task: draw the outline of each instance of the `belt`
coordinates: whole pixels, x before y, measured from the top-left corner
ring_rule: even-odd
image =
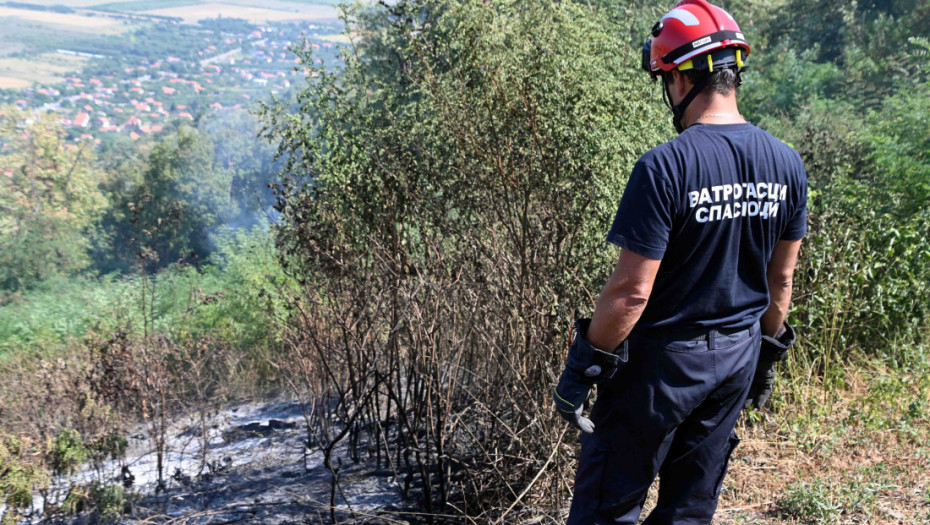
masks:
[[[659,330],[654,332],[642,331],[635,331],[639,334],[649,339],[660,340],[668,342],[675,341],[712,341],[718,337],[731,335],[751,330],[757,326],[757,323],[752,325],[732,328],[699,329],[674,332],[670,332]]]

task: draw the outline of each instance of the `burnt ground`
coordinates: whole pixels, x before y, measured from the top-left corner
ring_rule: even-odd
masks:
[[[903,375],[879,368],[846,375],[843,388],[824,389],[820,384],[781,386],[771,411],[746,415],[737,431],[744,439],[735,451],[715,521],[717,525],[834,524],[878,524],[905,525],[930,524],[930,374]],[[151,443],[141,429],[132,439],[127,459],[106,465],[98,471],[86,471],[69,480],[71,484],[94,479],[120,480],[123,466],[132,477],[131,510],[118,523],[189,524],[269,523],[331,523],[333,515],[339,523],[422,523],[424,516],[416,514],[417,503],[404,498],[404,481],[385,469],[373,468],[373,460],[352,461],[344,443],[333,452],[333,462],[339,469],[339,489],[333,493],[332,473],[324,464],[322,451],[306,451],[307,432],[299,403],[277,400],[244,404],[219,410],[209,418],[207,457],[201,456],[202,431],[195,418],[180,418],[171,424],[164,490],[158,489]],[[561,524],[567,511],[567,501],[564,509],[544,512],[526,508],[507,519],[511,523]],[[87,515],[59,523],[97,523],[100,516]]]

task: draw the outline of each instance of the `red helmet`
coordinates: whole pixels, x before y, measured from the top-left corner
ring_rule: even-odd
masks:
[[[731,15],[721,8],[711,4],[704,0],[682,0],[677,6],[665,15],[652,29],[653,38],[647,41],[643,50],[643,68],[654,76],[677,68],[681,70],[694,69],[708,69],[713,72],[715,66],[743,68],[743,59],[749,55],[750,47],[739,27]]]

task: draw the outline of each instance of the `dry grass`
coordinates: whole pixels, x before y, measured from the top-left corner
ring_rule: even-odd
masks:
[[[826,524],[925,525],[930,523],[930,425],[927,402],[930,398],[930,378],[926,375],[908,377],[880,367],[856,371],[851,368],[845,373],[847,389],[829,394],[825,404],[822,384],[805,385],[799,400],[790,405],[782,404],[777,413],[767,413],[761,422],[749,423],[750,417],[744,417],[736,431],[743,438],[732,459],[714,525],[793,525]],[[651,488],[642,516],[646,517],[656,501],[658,483]]]
[[[779,412],[754,425],[743,423],[738,431],[744,438],[735,454],[717,521],[721,524],[753,523],[930,524],[930,430],[927,402],[930,397],[930,381],[925,377],[899,375],[889,370],[875,369],[846,373],[846,388],[825,397],[821,385],[806,385],[803,390],[807,402],[783,405]]]
[[[203,4],[166,8],[144,11],[143,14],[183,18],[185,22],[192,23],[204,19],[215,18],[219,16],[245,19],[255,23],[271,21],[333,19],[338,16],[335,7],[311,5],[295,5],[288,9],[273,9],[218,3],[205,3]]]
[[[0,88],[20,88],[27,87],[35,83],[42,84],[51,84],[63,81],[63,74],[78,70],[87,60],[86,58],[64,55],[56,53],[46,53],[29,59],[13,58],[0,58]]]

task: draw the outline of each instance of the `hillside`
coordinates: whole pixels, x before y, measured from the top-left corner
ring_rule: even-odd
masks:
[[[551,393],[562,369],[571,320],[589,315],[619,253],[604,240],[633,165],[644,152],[676,136],[660,88],[640,69],[643,40],[669,4],[651,1],[415,0],[336,7],[292,0],[132,2],[58,1],[0,5],[0,52],[0,157],[0,460],[0,514],[4,523],[205,522],[414,523],[563,523],[572,495],[579,437],[553,410]],[[930,119],[930,1],[877,2],[786,0],[779,2],[724,2],[753,46],[738,97],[741,116],[792,146],[804,161],[809,181],[808,218],[788,316],[800,339],[777,369],[775,393],[766,408],[744,410],[737,429],[743,440],[732,459],[715,524],[912,523],[930,522],[930,362],[926,341],[930,333],[930,140],[926,124]]]

